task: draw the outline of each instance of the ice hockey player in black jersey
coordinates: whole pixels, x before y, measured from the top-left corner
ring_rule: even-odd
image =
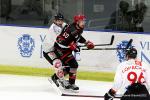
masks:
[[[54,46],[55,50],[56,55],[57,53],[58,59],[60,59],[62,61],[63,65],[66,65],[70,67],[65,69],[67,69],[68,70],[63,70],[64,73],[62,74],[62,71],[60,74],[61,76],[67,74],[69,74],[69,79],[68,84],[63,84],[63,81],[62,83],[64,87],[64,88],[69,89],[75,90],[79,90],[79,87],[76,85],[75,85],[77,70],[79,65],[78,64],[78,63],[72,53],[72,51],[78,51],[79,47],[78,48],[77,43],[81,43],[86,45],[88,49],[92,49],[94,48],[94,44],[90,41],[86,40],[82,35],[85,24],[85,16],[83,15],[78,15],[74,16],[74,22],[71,24],[63,28],[63,29],[60,35],[58,35]],[[57,76],[60,76],[55,74],[54,74],[57,80]]]

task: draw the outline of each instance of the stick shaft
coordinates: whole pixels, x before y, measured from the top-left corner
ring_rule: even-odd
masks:
[[[110,43],[102,44],[96,44],[93,46],[105,46],[112,45],[115,37],[113,36],[115,35],[112,35]],[[78,47],[86,47],[86,45],[81,45]]]
[[[96,95],[98,96],[94,95],[80,95],[76,94],[78,95],[74,94],[62,94],[62,96],[66,96],[77,97],[86,97],[99,98],[104,98],[104,96],[100,96]],[[120,96],[116,96],[118,97],[114,97],[117,98],[122,98]]]
[[[116,50],[127,49],[125,48],[98,48],[90,49],[84,48],[81,50]]]
[[[130,39],[126,47],[127,48],[98,48],[90,49],[84,48],[81,50],[117,50],[128,49],[132,43],[133,41],[133,39]]]

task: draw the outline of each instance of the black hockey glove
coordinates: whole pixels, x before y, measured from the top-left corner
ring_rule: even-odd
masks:
[[[104,95],[104,100],[113,100],[115,94],[114,90],[111,89],[108,91],[109,92]]]
[[[80,47],[78,45],[77,48],[73,51],[76,52],[80,52]]]

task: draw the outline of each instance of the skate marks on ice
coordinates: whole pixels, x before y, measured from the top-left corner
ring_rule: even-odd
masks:
[[[52,88],[52,86],[51,88],[48,81],[47,83],[47,78],[45,77],[28,76],[16,75],[4,75],[0,74],[0,93],[4,92],[17,93],[35,93],[42,92],[44,93],[51,92]]]
[[[56,93],[57,95],[62,96],[62,92],[60,88],[56,86],[56,85],[49,76],[48,81],[49,81],[51,86]]]
[[[26,76],[10,75],[4,75],[0,74],[0,94],[1,100],[49,100],[53,98],[53,99],[58,100],[95,100],[103,100],[103,98],[93,98],[87,97],[89,98],[81,97],[77,97],[63,96],[59,96],[51,85],[49,81],[47,79],[49,78],[45,77]],[[79,93],[68,93],[67,91],[61,92],[69,94],[88,95],[101,95],[103,96],[108,89],[109,88],[111,87],[111,83],[100,82],[90,81],[85,81],[77,80],[77,83],[76,83],[79,87],[80,88]]]
[[[68,90],[60,88],[59,88],[62,92],[62,96],[67,96],[82,97],[103,97],[106,92],[111,88],[112,83],[104,82],[93,81],[81,80],[77,80],[76,85],[79,86],[79,90],[78,91]]]

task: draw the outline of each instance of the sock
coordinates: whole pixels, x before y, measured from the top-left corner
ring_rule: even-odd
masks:
[[[76,76],[77,75],[73,73],[69,73],[69,83],[71,84],[75,84]]]

